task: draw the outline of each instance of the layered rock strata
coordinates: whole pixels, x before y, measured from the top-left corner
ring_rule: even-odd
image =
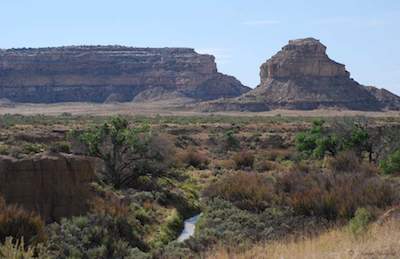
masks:
[[[250,89],[244,86],[235,78],[218,73],[214,57],[210,55],[202,55],[189,48],[136,48],[117,46],[78,46],[76,47],[14,49],[0,50],[0,99],[5,98],[13,102],[49,103],[64,102],[121,102],[132,101],[137,95],[142,94],[138,99],[148,101],[148,98],[158,100],[177,96],[190,99],[194,101],[215,99],[223,97],[237,97]]]
[[[285,109],[308,110],[323,108],[345,109],[369,111],[379,111],[385,109],[398,109],[400,105],[400,97],[385,90],[370,88],[361,85],[350,77],[350,73],[346,70],[344,65],[331,60],[326,53],[326,47],[318,40],[311,38],[292,40],[285,46],[278,53],[261,65],[260,72],[261,81],[259,86],[237,98],[226,100],[219,100],[205,104],[206,110],[220,110],[225,105],[227,110],[233,107],[233,103],[240,104],[241,109],[254,110],[254,107],[266,107],[258,111],[272,109]]]

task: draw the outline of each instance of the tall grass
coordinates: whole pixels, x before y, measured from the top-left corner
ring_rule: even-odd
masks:
[[[271,243],[259,244],[247,251],[237,252],[231,252],[229,248],[221,247],[208,254],[205,258],[214,259],[256,259],[261,258],[276,259],[322,259],[320,258],[329,259],[378,258],[400,258],[400,221],[389,221],[382,225],[375,224],[370,226],[368,230],[363,235],[355,237],[347,227],[332,230],[315,238],[306,239],[294,241],[289,240],[285,241],[276,241]]]

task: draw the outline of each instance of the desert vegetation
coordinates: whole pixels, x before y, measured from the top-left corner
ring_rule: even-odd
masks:
[[[394,241],[383,234],[390,226],[392,231],[399,227],[395,219],[376,224],[386,211],[396,206],[399,201],[399,152],[400,144],[397,140],[400,124],[397,118],[317,118],[200,116],[196,117],[132,116],[102,117],[64,114],[58,117],[6,115],[0,116],[0,154],[21,160],[59,154],[78,155],[95,162],[96,174],[90,186],[91,199],[87,201],[87,210],[75,216],[47,222],[42,219],[40,213],[0,200],[0,255],[18,254],[22,258],[263,258],[281,258],[306,258],[309,254],[320,259],[324,253],[340,253],[338,246],[342,245],[358,254],[366,247],[368,253],[379,244],[374,235],[387,239],[391,245]],[[176,242],[185,220],[202,212],[193,236],[183,242]],[[325,245],[330,242],[337,243],[321,250],[315,244]],[[392,247],[384,252],[399,253]]]

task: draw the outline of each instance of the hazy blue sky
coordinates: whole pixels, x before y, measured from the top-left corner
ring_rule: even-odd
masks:
[[[194,47],[198,52],[216,55],[219,70],[235,76],[245,84],[254,87],[259,83],[259,65],[280,49],[290,39],[309,37],[319,38],[327,47],[329,56],[339,62],[346,64],[353,78],[363,84],[383,87],[400,94],[400,0],[297,0],[275,1],[269,0],[165,0],[151,1],[115,0],[0,0],[0,48],[52,46],[90,44],[116,44],[133,46],[164,47]]]

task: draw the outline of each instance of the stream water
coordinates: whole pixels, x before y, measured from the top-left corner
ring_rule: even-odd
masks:
[[[195,234],[195,226],[201,216],[201,214],[199,214],[195,216],[188,219],[184,221],[184,228],[177,240],[178,242],[182,242],[188,239]]]

